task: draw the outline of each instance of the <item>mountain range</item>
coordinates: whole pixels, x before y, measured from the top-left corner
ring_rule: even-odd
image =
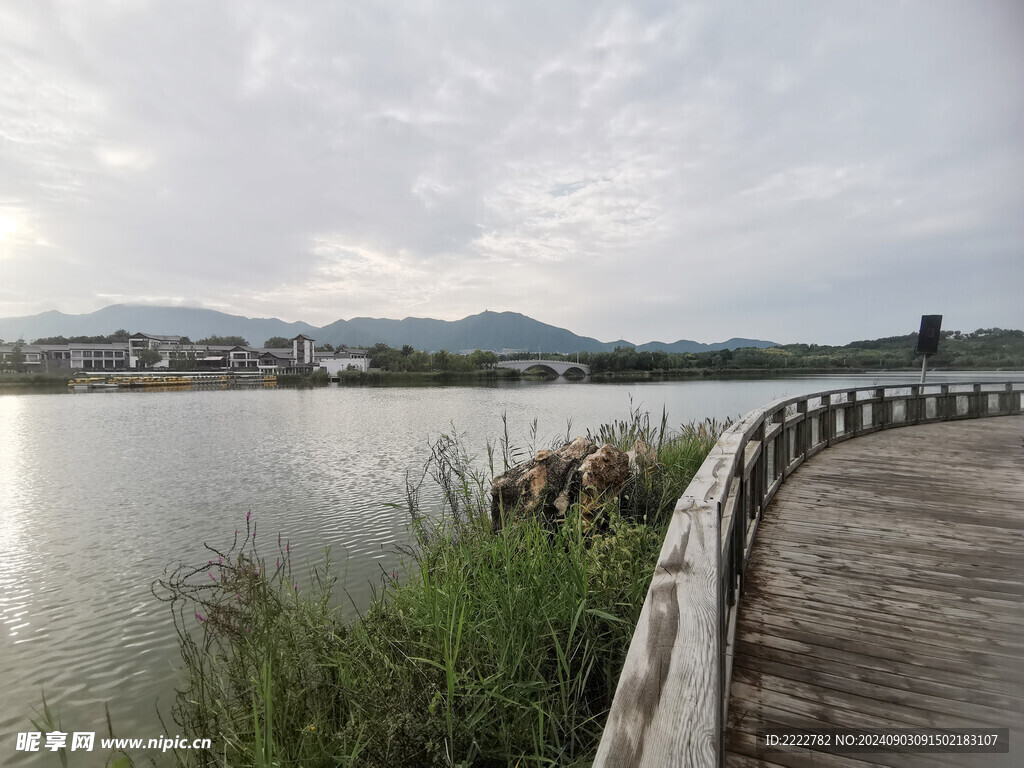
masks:
[[[185,335],[194,340],[211,336],[241,336],[257,347],[272,336],[292,337],[303,333],[321,343],[352,346],[368,346],[380,342],[396,347],[408,344],[417,349],[457,351],[471,349],[495,350],[516,349],[569,353],[610,351],[619,346],[633,346],[642,351],[662,351],[683,353],[754,347],[763,348],[776,346],[775,342],[743,338],[708,344],[682,339],[671,343],[653,342],[639,345],[623,340],[604,342],[541,322],[519,313],[486,311],[455,321],[408,317],[401,320],[360,317],[338,321],[319,327],[302,322],[287,322],[274,318],[251,318],[198,308],[117,304],[87,314],[73,315],[51,311],[29,316],[0,318],[0,339],[31,341],[42,337],[107,335],[119,329],[163,335]]]

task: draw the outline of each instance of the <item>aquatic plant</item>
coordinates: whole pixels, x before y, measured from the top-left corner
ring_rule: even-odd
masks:
[[[173,606],[186,674],[172,713],[182,731],[213,736],[214,750],[178,753],[180,763],[192,766],[322,766],[585,765],[593,757],[673,504],[724,426],[713,422],[689,426],[674,435],[634,411],[628,420],[597,431],[601,438],[621,445],[641,438],[657,449],[657,458],[621,499],[604,510],[609,525],[598,533],[585,527],[576,509],[555,532],[523,518],[493,534],[487,508],[490,473],[481,470],[454,433],[437,438],[418,482],[411,483],[407,501],[414,541],[405,551],[405,568],[382,575],[381,587],[369,609],[352,624],[343,623],[333,605],[329,561],[313,569],[302,591],[297,591],[287,541],[265,560],[256,549],[253,520],[203,567],[178,567],[154,587],[157,595]],[[420,506],[419,488],[426,479],[439,487],[442,510],[428,513]],[[506,442],[501,448],[506,460],[521,453]]]

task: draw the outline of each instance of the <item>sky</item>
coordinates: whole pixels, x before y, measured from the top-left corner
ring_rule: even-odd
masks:
[[[459,318],[486,310],[513,311],[602,340],[717,342],[737,335],[786,342],[840,343],[916,331],[921,314],[944,314],[943,328],[1024,327],[1024,4],[1016,0],[885,2],[458,2],[206,2],[0,0],[0,316],[91,311],[116,303],[192,306],[321,325],[358,316]]]

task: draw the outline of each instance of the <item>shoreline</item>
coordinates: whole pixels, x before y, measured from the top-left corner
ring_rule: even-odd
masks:
[[[557,377],[523,373],[509,369],[486,369],[458,372],[391,372],[372,370],[368,371],[346,371],[333,378],[281,374],[277,376],[277,386],[282,388],[327,386],[333,383],[342,386],[420,386],[454,384],[488,384],[513,381],[547,382]],[[919,373],[917,368],[794,368],[697,368],[654,370],[631,370],[595,373],[587,377],[566,379],[578,383],[610,383],[634,381],[715,380],[782,378],[794,376],[835,376],[873,374],[879,375],[894,374],[905,375]],[[0,373],[0,392],[21,391],[65,391],[72,374],[62,375],[34,373]],[[979,371],[1017,373],[1024,369],[1005,369],[954,367],[929,369],[929,374],[966,373]]]

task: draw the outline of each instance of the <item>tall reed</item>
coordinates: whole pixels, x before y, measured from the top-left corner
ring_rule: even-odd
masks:
[[[369,609],[355,622],[345,626],[331,607],[332,579],[328,562],[313,571],[310,587],[296,590],[288,544],[276,545],[273,565],[257,551],[255,523],[249,519],[226,551],[214,550],[206,566],[178,569],[156,585],[156,593],[173,604],[187,677],[174,706],[174,718],[185,732],[212,736],[216,747],[209,752],[180,752],[178,760],[188,766],[543,766],[588,764],[594,752],[658,554],[671,508],[724,426],[711,421],[672,433],[634,410],[628,420],[598,430],[595,437],[627,448],[640,439],[657,450],[657,456],[603,512],[608,524],[597,531],[585,525],[577,509],[569,510],[565,524],[553,532],[527,517],[492,533],[487,502],[490,474],[476,469],[459,438],[449,434],[437,439],[422,476],[440,486],[443,510],[427,515],[420,509],[416,484],[412,484],[408,502],[415,537],[402,572],[389,575]],[[503,465],[521,454],[506,439],[500,447]]]

